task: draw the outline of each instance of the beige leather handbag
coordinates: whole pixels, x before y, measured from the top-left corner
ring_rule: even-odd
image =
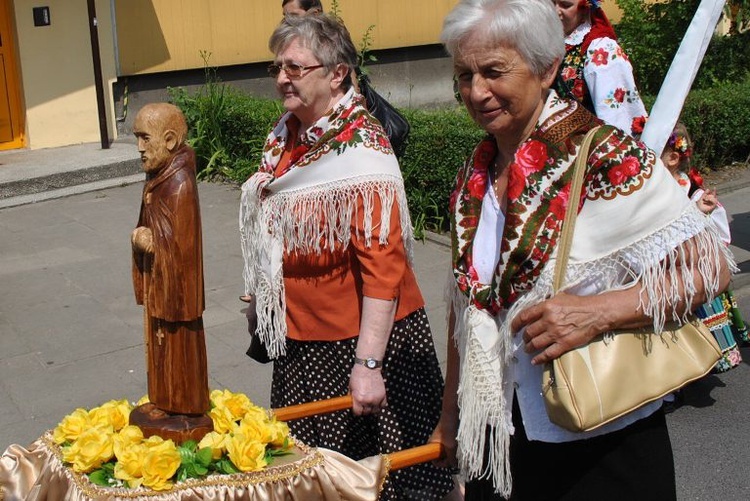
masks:
[[[544,366],[542,390],[548,416],[552,422],[566,429],[577,432],[592,430],[616,419],[646,404],[661,398],[687,384],[706,375],[721,357],[721,350],[707,327],[697,318],[683,325],[667,324],[662,334],[655,334],[652,329],[646,328],[634,331],[617,331],[605,340],[602,334],[586,345],[566,353]],[[570,197],[559,245],[554,277],[555,293],[562,286],[581,194],[586,162],[593,133],[598,129],[592,129],[585,137],[576,162]]]

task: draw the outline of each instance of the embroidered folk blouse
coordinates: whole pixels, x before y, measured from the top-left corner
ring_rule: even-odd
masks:
[[[626,54],[616,40],[608,37],[597,38],[591,41],[584,53],[585,41],[592,27],[589,22],[583,22],[566,39],[566,54],[561,65],[559,86],[558,90],[574,97],[598,117],[608,124],[613,125],[630,134],[638,133],[642,129],[643,121],[647,115],[645,107],[636,87],[632,66]]]

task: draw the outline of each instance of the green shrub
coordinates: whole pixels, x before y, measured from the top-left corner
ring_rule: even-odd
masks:
[[[746,162],[750,153],[750,91],[750,77],[741,82],[722,84],[712,88],[691,92],[686,101],[681,118],[693,138],[695,155],[694,164],[698,167],[715,169],[734,162]]]
[[[747,162],[750,155],[750,121],[746,118],[750,113],[750,76],[737,83],[723,83],[710,88],[690,91],[684,106],[680,119],[687,127],[694,144],[693,165],[702,170],[709,169],[715,170],[735,162]],[[647,109],[651,109],[655,101],[655,96],[642,96]]]
[[[456,106],[450,109],[430,110],[405,109],[401,110],[410,123],[411,130],[405,151],[400,163],[405,183],[409,205],[416,232],[421,237],[423,230],[438,231],[447,230],[449,225],[448,214],[448,202],[457,170],[462,165],[484,133],[470,118],[463,107]]]
[[[658,93],[671,63],[682,39],[701,0],[672,0],[650,3],[639,0],[616,0],[623,12],[622,19],[615,27],[620,43],[629,55],[640,92],[647,95],[654,95]],[[711,42],[693,85],[693,89],[703,89],[727,82],[734,82],[744,79],[750,68],[750,32],[734,33],[730,36],[715,36]],[[740,10],[737,15],[740,20],[744,10]]]

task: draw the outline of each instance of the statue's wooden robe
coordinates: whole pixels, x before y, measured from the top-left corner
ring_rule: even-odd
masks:
[[[206,352],[202,316],[205,307],[202,254],[202,234],[194,152],[189,146],[183,145],[168,164],[159,171],[148,175],[144,189],[138,225],[150,228],[153,236],[154,255],[133,252],[133,281],[137,303],[145,306],[145,314],[148,360],[148,392],[150,401],[164,411],[181,414],[201,414],[209,411],[209,399]]]

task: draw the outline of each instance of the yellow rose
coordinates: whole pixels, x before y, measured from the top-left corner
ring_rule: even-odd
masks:
[[[267,464],[265,460],[265,444],[261,443],[257,441],[249,440],[242,434],[236,434],[227,441],[227,449],[228,455],[233,464],[240,470],[244,472],[258,471],[264,468]]]
[[[221,406],[215,406],[208,412],[213,422],[214,431],[221,433],[228,433],[233,430],[236,419],[228,408]]]
[[[126,481],[131,488],[137,488],[143,483],[143,460],[147,454],[147,449],[143,444],[137,443],[131,443],[120,449],[117,455],[117,461],[114,471],[114,477]]]
[[[235,421],[243,417],[246,413],[253,405],[247,396],[241,393],[233,393],[228,390],[213,390],[210,395],[214,407],[224,407],[229,410]]]
[[[249,418],[256,419],[262,421],[268,420],[269,416],[267,411],[261,407],[253,405],[245,412],[244,418]]]
[[[136,407],[150,402],[148,394],[147,394],[143,396],[136,402]]]
[[[228,435],[219,433],[213,431],[206,434],[201,440],[198,445],[198,449],[209,448],[212,450],[212,456],[215,460],[220,458],[226,450],[226,442],[229,438]]]
[[[147,452],[143,460],[142,473],[143,471],[143,485],[149,487],[154,490],[167,490],[171,488],[173,484],[168,480],[175,475],[181,463],[181,457],[172,440],[168,440],[159,442],[153,441],[147,444]]]
[[[219,406],[223,406],[224,401],[229,398],[232,393],[228,390],[224,389],[225,390],[220,390],[216,389],[211,391],[209,396],[211,403],[214,407]]]
[[[129,421],[129,416],[132,409],[127,400],[112,400],[104,404],[89,411],[89,418],[94,426],[101,425],[112,425],[115,431],[118,431],[127,425]]]
[[[250,415],[243,418],[240,422],[239,427],[236,433],[243,435],[248,439],[246,440],[256,441],[265,444],[269,443],[272,439],[271,429],[268,425],[265,419],[261,420],[257,419],[254,416]]]
[[[289,437],[290,432],[287,423],[280,421],[278,421],[274,418],[268,422],[268,426],[270,430],[271,439],[269,443],[274,447],[282,447],[284,443]]]
[[[122,452],[142,442],[144,438],[142,431],[139,427],[132,425],[128,425],[115,434],[114,439],[114,444],[113,448],[116,458],[121,459]]]
[[[86,430],[91,427],[87,411],[82,408],[78,408],[63,419],[53,431],[53,438],[56,444],[61,444],[67,441],[73,442]]]
[[[102,463],[108,461],[114,456],[113,447],[113,441],[114,430],[110,425],[90,428],[81,434],[75,442],[69,447],[63,450],[63,458],[65,462],[73,464],[73,471],[86,473],[100,467]]]
[[[150,448],[162,446],[163,443],[168,441],[173,442],[170,440],[165,440],[157,435],[153,435],[143,440],[143,445],[150,449]]]

